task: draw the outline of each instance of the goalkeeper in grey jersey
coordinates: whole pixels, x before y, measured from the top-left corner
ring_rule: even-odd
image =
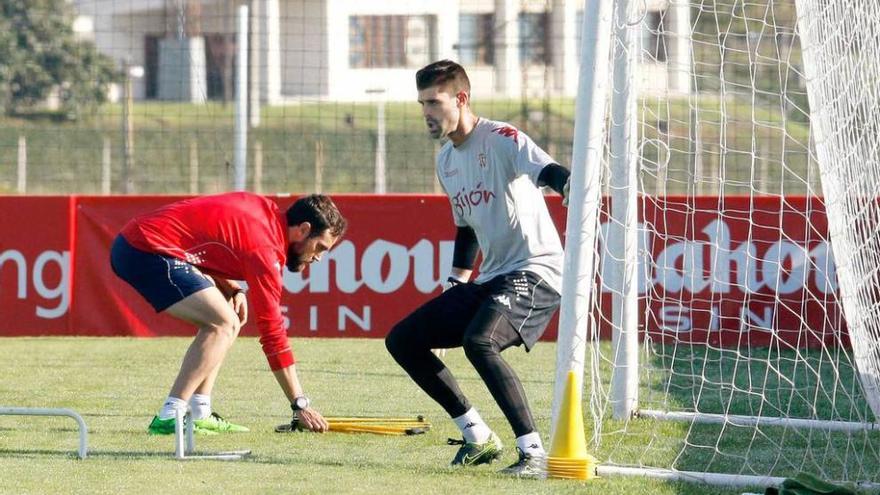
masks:
[[[502,444],[461,391],[453,375],[432,350],[463,346],[467,358],[473,364],[510,424],[515,435],[518,461],[501,472],[518,476],[541,476],[540,461],[545,453],[520,381],[500,353],[509,347],[523,345],[528,351],[542,334],[559,306],[563,255],[560,239],[546,206],[540,187],[547,185],[562,195],[570,174],[523,133],[507,124],[478,117],[470,110],[470,84],[463,67],[445,59],[422,68],[416,75],[419,102],[431,137],[448,140],[437,157],[436,173],[450,200],[456,231],[452,270],[445,291],[413,312],[391,330],[385,341],[391,355],[429,396],[443,407],[462,432],[463,441],[450,441],[461,445],[452,463],[466,466],[492,462],[501,456]],[[483,254],[478,278],[470,280],[478,250]]]

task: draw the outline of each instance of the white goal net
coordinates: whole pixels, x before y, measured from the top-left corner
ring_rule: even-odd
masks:
[[[588,173],[572,175],[574,198],[585,204],[581,224],[569,211],[569,243],[574,233],[595,230],[594,251],[585,267],[565,277],[581,280],[573,294],[563,295],[559,370],[586,368],[585,403],[589,402],[594,454],[609,473],[642,469],[688,479],[747,485],[806,472],[831,480],[880,482],[880,314],[880,4],[839,0],[678,1],[614,3],[620,12],[607,11],[610,80],[595,82],[587,115],[607,115],[607,128],[587,138],[607,143],[591,162],[574,153],[573,168],[584,166]],[[588,311],[566,318],[566,301],[590,301]],[[598,46],[597,61],[605,54],[598,30],[582,47]],[[573,321],[583,328],[569,332],[563,327]]]

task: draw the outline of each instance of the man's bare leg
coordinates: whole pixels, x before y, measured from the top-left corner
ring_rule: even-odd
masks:
[[[196,390],[210,392],[225,357],[240,329],[238,318],[220,291],[213,287],[194,293],[165,310],[171,315],[194,324],[199,328],[197,335],[185,354],[179,373],[168,395],[187,401]]]
[[[194,419],[201,419],[210,417],[213,411],[211,397],[213,389],[223,363],[221,362],[210,372],[208,376],[195,390],[193,394],[188,401]],[[238,333],[233,336],[233,340],[237,337]]]

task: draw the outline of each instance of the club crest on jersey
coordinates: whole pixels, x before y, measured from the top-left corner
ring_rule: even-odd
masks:
[[[494,128],[491,132],[498,134],[503,136],[512,138],[514,142],[518,144],[518,131],[516,128],[509,126]]]
[[[486,168],[487,164],[487,157],[485,153],[479,153],[478,158],[478,162],[480,167],[482,168]]]

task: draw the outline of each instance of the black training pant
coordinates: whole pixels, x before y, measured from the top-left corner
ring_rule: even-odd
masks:
[[[543,332],[558,306],[560,296],[540,278],[530,272],[513,272],[493,279],[483,284],[468,283],[455,286],[417,309],[394,327],[386,338],[386,346],[393,357],[425,392],[443,407],[451,417],[462,416],[471,406],[448,368],[430,350],[436,348],[452,348],[461,346],[511,425],[516,437],[536,431],[535,426],[521,382],[513,370],[500,354],[506,348],[523,344],[529,349]]]

